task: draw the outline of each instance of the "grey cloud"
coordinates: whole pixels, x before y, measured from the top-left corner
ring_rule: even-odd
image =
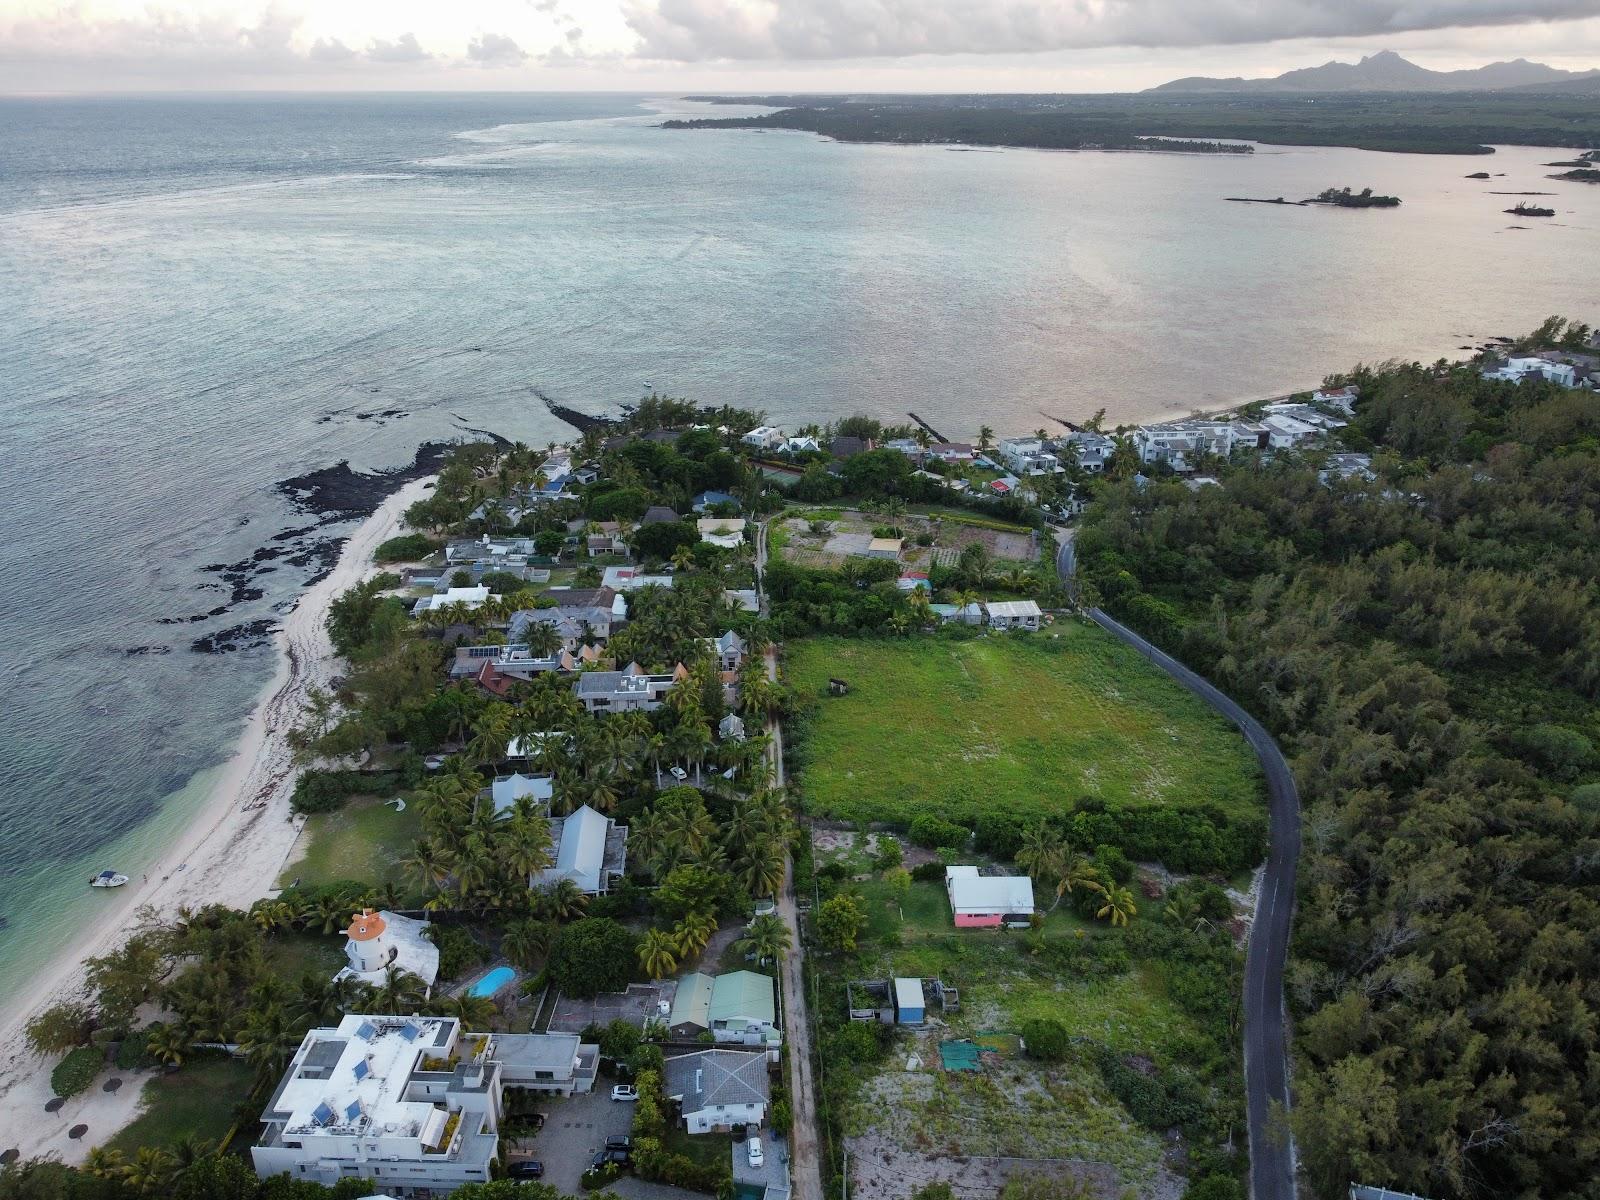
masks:
[[[357,52],[336,38],[330,39],[318,38],[308,50],[307,56],[310,60],[318,62],[341,62],[356,58]]]
[[[639,38],[638,56],[675,61],[738,60],[827,60],[928,55],[1025,53],[1115,46],[1168,47],[1256,43],[1298,38],[1360,37],[1459,27],[1477,27],[1572,19],[1600,14],[1600,0],[985,0],[624,0],[624,17]]]
[[[468,43],[467,55],[470,60],[488,66],[517,65],[527,59],[527,54],[511,37],[492,33],[483,33]]]
[[[406,32],[393,41],[374,39],[367,50],[367,57],[375,62],[396,63],[406,63],[423,61],[433,57],[420,46],[414,33]]]
[[[575,46],[580,43],[583,37],[583,31],[580,27],[572,26],[566,30],[565,36],[568,42]]]

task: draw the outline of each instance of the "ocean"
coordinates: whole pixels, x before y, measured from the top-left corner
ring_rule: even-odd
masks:
[[[275,483],[345,459],[362,470],[408,463],[418,443],[488,430],[537,445],[568,435],[538,396],[599,413],[656,389],[800,423],[862,411],[897,420],[913,409],[949,437],[1025,431],[1106,410],[1111,422],[1160,417],[1300,388],[1359,360],[1450,355],[1474,339],[1522,331],[1553,312],[1591,319],[1600,259],[1600,189],[1545,180],[1557,151],[1513,147],[1474,159],[1267,146],[1247,157],[997,151],[833,144],[802,133],[662,132],[661,116],[704,109],[670,98],[600,95],[0,99],[0,420],[6,452],[0,478],[0,608],[7,616],[0,665],[0,1004],[98,902],[84,883],[102,865],[136,874],[197,803],[274,665],[258,638],[229,653],[196,653],[195,640],[279,615],[326,560],[328,527],[292,508]],[[1301,197],[1344,184],[1402,196],[1400,210],[1358,212],[1224,203],[1225,195]],[[1555,219],[1515,221],[1492,191],[1554,191]]]

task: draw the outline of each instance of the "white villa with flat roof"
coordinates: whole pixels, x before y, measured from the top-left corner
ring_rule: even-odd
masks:
[[[463,604],[466,608],[475,610],[492,598],[488,586],[480,585],[475,587],[452,587],[440,593],[418,599],[412,609],[412,616],[420,617],[431,611],[442,609],[457,603]]]
[[[400,1197],[447,1192],[469,1182],[486,1182],[498,1150],[498,1126],[502,1113],[502,1082],[499,1064],[487,1057],[488,1039],[465,1039],[455,1018],[347,1015],[336,1027],[309,1030],[261,1117],[265,1128],[251,1152],[255,1171],[263,1178],[281,1175],[331,1186],[346,1178],[370,1179],[387,1193]]]

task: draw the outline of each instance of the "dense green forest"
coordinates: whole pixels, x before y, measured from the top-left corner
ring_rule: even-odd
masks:
[[[1362,388],[1347,444],[1374,451],[1375,480],[1321,481],[1314,454],[1216,466],[1224,485],[1196,490],[1158,478],[1106,482],[1079,535],[1081,570],[1092,596],[1178,653],[1262,716],[1290,754],[1303,793],[1305,833],[1289,990],[1297,1060],[1295,1122],[1303,1165],[1319,1196],[1334,1197],[1353,1179],[1443,1198],[1597,1196],[1600,1161],[1600,536],[1600,396],[1547,384],[1486,382],[1472,365],[1360,368],[1342,379]],[[1577,340],[1552,321],[1536,340]]]
[[[1223,93],[1217,94],[914,96],[790,96],[690,97],[711,102],[772,105],[782,111],[748,118],[667,121],[666,128],[781,128],[807,130],[845,141],[943,143],[1054,148],[1087,147],[1204,150],[1226,149],[1197,139],[1233,139],[1292,145],[1342,145],[1374,150],[1426,153],[1489,153],[1495,143],[1586,148],[1600,144],[1600,97],[1482,93],[1379,93],[1300,95]],[[1180,139],[1185,144],[1166,144],[1139,139]]]

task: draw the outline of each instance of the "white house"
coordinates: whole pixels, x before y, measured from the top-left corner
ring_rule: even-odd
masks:
[[[1170,465],[1175,471],[1186,472],[1193,469],[1195,459],[1206,454],[1228,457],[1234,447],[1235,431],[1229,423],[1203,421],[1189,421],[1140,428],[1133,434],[1133,444],[1141,463],[1148,465],[1162,463]]]
[[[960,443],[934,442],[927,447],[925,453],[927,457],[952,465],[966,465],[973,462],[975,455],[974,447],[970,444]]]
[[[487,1053],[500,1065],[503,1086],[565,1096],[591,1092],[597,1075],[599,1054],[598,1045],[582,1043],[579,1035],[571,1033],[536,1033],[520,1034],[500,1033],[493,1036]]]
[[[1485,378],[1520,383],[1525,379],[1536,375],[1565,388],[1574,388],[1577,384],[1576,368],[1570,363],[1552,361],[1538,357],[1511,357],[1504,366],[1482,372]]]
[[[736,549],[743,545],[746,522],[740,518],[701,518],[695,523],[701,540],[726,549]]]
[[[731,711],[721,718],[718,725],[718,736],[721,741],[743,741],[746,737],[746,729],[743,719],[736,713]]]
[[[687,671],[680,663],[671,674],[652,675],[645,673],[637,663],[631,663],[621,671],[584,671],[576,676],[574,688],[578,700],[588,712],[653,711],[661,706],[664,696],[679,680],[687,677]]]
[[[674,576],[667,574],[652,574],[634,566],[613,565],[605,568],[602,578],[602,587],[621,593],[650,586],[670,588],[674,585]]]
[[[820,446],[815,436],[801,435],[786,438],[783,445],[784,450],[790,453],[815,452],[820,451]]]
[[[551,839],[556,848],[554,865],[537,873],[530,882],[534,887],[549,887],[563,880],[571,880],[586,895],[604,894],[608,891],[613,878],[625,874],[627,827],[604,815],[586,804],[567,816],[550,818]]]
[[[1355,385],[1348,385],[1338,388],[1324,388],[1313,391],[1312,403],[1330,406],[1340,410],[1347,416],[1353,415],[1355,402],[1359,397],[1359,388]]]
[[[1020,476],[1056,473],[1063,469],[1058,459],[1049,450],[1041,440],[1035,437],[1002,439],[998,445],[998,453],[1007,467]]]
[[[553,778],[549,776],[524,775],[519,773],[495,777],[489,789],[497,816],[511,811],[519,799],[531,797],[540,808],[547,810],[553,796]],[[514,740],[507,749],[522,747]]]
[[[1038,603],[1031,600],[1016,601],[989,601],[984,604],[989,627],[996,630],[1012,630],[1016,629],[1039,630],[1043,615]]]
[[[265,1129],[251,1151],[255,1170],[262,1179],[281,1174],[331,1187],[345,1177],[373,1180],[374,1188],[399,1196],[450,1191],[469,1182],[487,1182],[498,1151],[498,1127],[504,1105],[500,1065],[488,1056],[489,1038],[464,1038],[456,1018],[346,1015],[337,1026],[312,1029],[305,1036],[261,1117]]]
[[[1031,880],[1026,876],[981,875],[978,867],[969,865],[947,866],[946,884],[956,926],[961,928],[1027,924],[1034,911],[1034,901]]]
[[[474,610],[480,607],[492,597],[488,586],[480,585],[475,587],[451,587],[443,592],[418,599],[412,609],[412,616],[419,617],[429,612],[458,603]]]
[[[1114,454],[1116,446],[1115,440],[1109,436],[1091,431],[1075,431],[1060,440],[1060,457],[1074,461],[1085,472],[1097,474],[1103,472]]]
[[[785,439],[784,431],[778,427],[764,425],[755,427],[743,435],[740,440],[744,444],[760,450],[775,450],[784,445]]]
[[[728,630],[718,637],[706,639],[706,643],[719,671],[738,671],[745,660],[746,642],[733,630]]]
[[[664,1075],[664,1090],[667,1098],[679,1102],[687,1131],[692,1134],[726,1132],[763,1123],[770,1098],[770,1085],[766,1054],[758,1052],[711,1049],[666,1059]]]
[[[351,978],[373,986],[382,986],[389,966],[417,977],[429,991],[437,978],[439,963],[439,948],[424,934],[429,922],[410,918],[392,912],[365,909],[354,916],[346,934],[345,952],[349,963],[334,976],[336,980]]]

